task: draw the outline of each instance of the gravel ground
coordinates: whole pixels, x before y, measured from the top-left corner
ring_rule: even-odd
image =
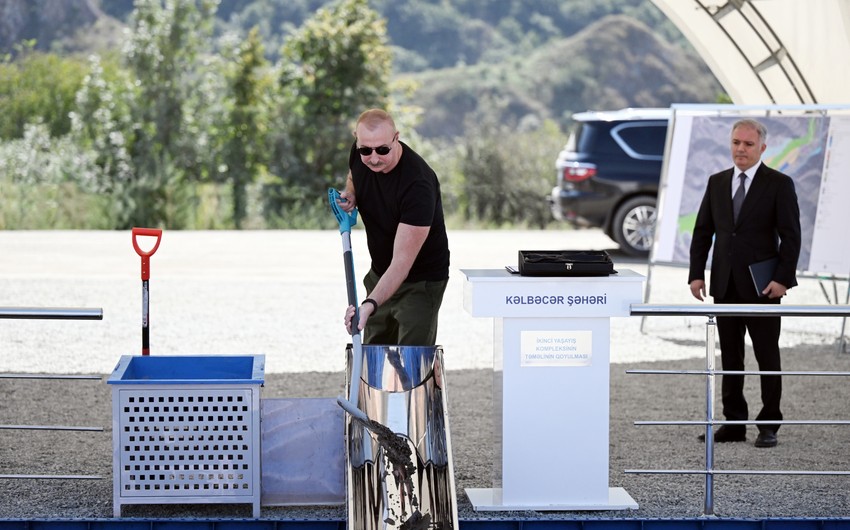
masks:
[[[611,378],[610,486],[624,487],[639,505],[638,510],[590,512],[474,512],[463,490],[491,486],[494,460],[491,389],[492,373],[487,370],[447,370],[446,376],[459,514],[461,520],[499,519],[642,518],[690,518],[702,515],[704,479],[697,475],[626,474],[623,470],[696,469],[704,466],[704,445],[696,439],[702,428],[687,426],[634,426],[636,420],[698,420],[704,406],[704,382],[700,376],[626,374],[627,369],[701,369],[701,360],[612,365]],[[24,413],[27,424],[104,426],[104,432],[45,432],[0,430],[0,473],[100,475],[102,480],[0,480],[0,518],[112,518],[111,423],[110,389],[102,381],[44,381],[0,380],[0,396],[5,405],[0,412],[0,424],[15,424]],[[720,517],[741,518],[809,517],[814,518],[850,517],[850,476],[819,476],[721,475],[714,482],[715,514]],[[747,443],[718,444],[715,453],[715,469],[849,471],[850,467],[847,426],[784,426],[779,433],[780,443],[775,449],[754,448],[755,428],[751,426]],[[847,420],[846,404],[850,401],[850,388],[841,377],[785,377],[784,409],[788,420],[814,419]],[[306,372],[268,375],[262,397],[324,397],[340,395],[343,378],[341,373]],[[123,517],[240,518],[252,516],[249,505],[140,505],[123,507]],[[816,344],[784,352],[784,369],[848,371],[850,358]],[[346,519],[343,507],[262,507],[262,519]],[[747,394],[754,404],[759,400],[756,377],[747,377]]]
[[[492,412],[492,320],[471,318],[461,309],[463,268],[495,268],[516,262],[516,249],[575,248],[609,249],[618,265],[647,275],[647,264],[625,258],[597,231],[568,232],[452,232],[453,270],[441,317],[440,341],[446,351],[447,387],[460,519],[691,518],[702,514],[704,479],[698,475],[631,474],[623,470],[696,469],[704,465],[704,445],[698,442],[699,427],[633,425],[638,420],[699,420],[704,408],[704,382],[700,377],[626,374],[627,369],[700,369],[704,367],[704,327],[698,319],[656,317],[642,322],[637,318],[612,319],[610,486],[624,487],[640,506],[635,511],[474,513],[463,489],[491,486],[494,461]],[[152,263],[152,353],[266,353],[267,367],[263,398],[339,396],[343,383],[341,360],[346,339],[340,328],[345,296],[339,236],[336,232],[167,233]],[[108,374],[121,354],[138,352],[140,311],[139,260],[132,249],[128,232],[0,232],[0,307],[103,307],[104,322],[4,321],[0,325],[0,373]],[[0,429],[0,474],[99,475],[101,480],[41,480],[0,478],[0,519],[112,518],[111,389],[101,380],[61,381],[0,378],[0,425],[79,425],[104,427],[103,432],[62,432]],[[714,487],[715,515],[729,518],[850,517],[850,476],[718,475]],[[754,449],[755,427],[750,427],[749,442],[716,446],[716,469],[850,471],[847,426],[794,426],[781,428],[778,448]],[[836,351],[840,319],[784,319],[783,369],[850,371],[850,355]],[[850,388],[843,377],[785,377],[785,419],[846,420]],[[244,518],[252,515],[248,505],[125,505],[124,517]],[[653,267],[650,303],[688,303],[684,271],[678,267]],[[263,519],[345,519],[343,507],[262,508]],[[823,304],[825,299],[817,280],[804,280],[789,296],[787,304]],[[366,272],[363,234],[356,231],[353,240],[358,271]],[[758,378],[747,377],[747,393],[753,407],[758,405]]]

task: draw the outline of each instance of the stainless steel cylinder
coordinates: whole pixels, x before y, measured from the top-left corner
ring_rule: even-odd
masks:
[[[346,424],[349,528],[355,530],[402,528],[458,528],[456,500],[443,366],[442,347],[436,346],[363,345],[362,379],[357,404],[370,420],[370,425],[348,418]],[[356,375],[350,373],[354,352],[351,346],[347,352],[348,362],[347,383]],[[389,436],[378,436],[384,430]]]

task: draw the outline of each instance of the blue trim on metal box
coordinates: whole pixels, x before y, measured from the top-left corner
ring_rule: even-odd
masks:
[[[263,385],[265,355],[194,355],[172,356],[133,356],[127,355],[121,357],[115,369],[107,380],[107,384],[141,384],[145,385],[160,384],[168,385],[215,384],[248,384]]]

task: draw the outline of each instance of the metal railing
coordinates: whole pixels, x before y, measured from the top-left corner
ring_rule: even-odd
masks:
[[[706,370],[627,370],[627,374],[690,375],[703,375],[706,379],[706,419],[702,421],[635,421],[634,425],[705,425],[705,469],[688,469],[648,470],[626,469],[627,474],[700,474],[705,476],[704,504],[703,515],[714,515],[714,475],[813,475],[850,476],[850,471],[762,470],[719,470],[714,468],[714,448],[713,425],[850,425],[850,420],[807,420],[731,421],[715,419],[715,376],[720,375],[770,375],[793,376],[830,376],[845,377],[850,376],[850,372],[818,371],[726,371],[715,369],[716,316],[741,316],[760,317],[775,316],[818,317],[850,317],[850,305],[795,305],[737,304],[693,304],[687,305],[631,304],[631,316],[706,316]]]
[[[99,308],[95,309],[87,308],[42,308],[20,307],[0,307],[0,319],[32,319],[53,320],[57,319],[62,320],[103,320],[103,311]]]
[[[103,309],[75,308],[42,308],[20,307],[0,307],[0,319],[33,319],[56,320],[103,320]],[[95,432],[103,432],[103,427],[47,425],[0,425],[0,430],[72,431]],[[77,375],[30,374],[0,374],[0,379],[29,379],[52,380],[100,380],[101,376]],[[53,475],[31,474],[0,474],[0,479],[37,479],[84,480],[101,479],[101,476],[91,475]]]

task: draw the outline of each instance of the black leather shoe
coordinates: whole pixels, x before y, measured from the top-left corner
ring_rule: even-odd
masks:
[[[771,431],[760,431],[754,443],[755,447],[763,448],[767,448],[774,447],[778,444],[778,440],[776,434]]]
[[[725,425],[723,425],[717,429],[714,434],[714,443],[737,442],[746,441],[746,431],[743,429],[735,429]],[[698,437],[700,441],[705,442],[705,435],[703,434]]]

